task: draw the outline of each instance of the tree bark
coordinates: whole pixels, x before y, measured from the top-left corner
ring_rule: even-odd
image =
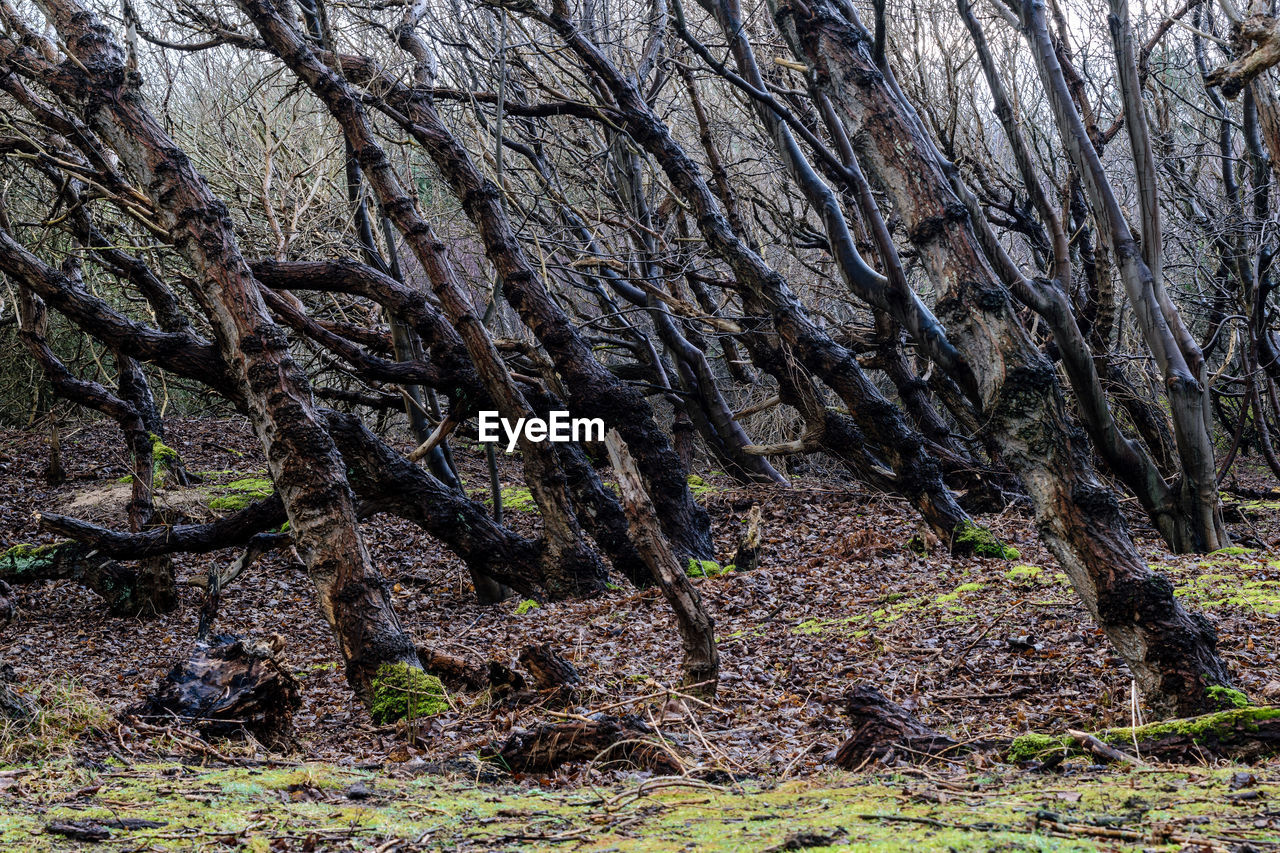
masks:
[[[1097,480],[1081,438],[1067,419],[1055,373],[1029,340],[973,232],[966,208],[950,189],[945,164],[909,104],[905,103],[889,70],[871,59],[866,31],[831,0],[782,5],[777,12],[778,23],[798,57],[812,68],[819,89],[834,105],[870,178],[888,195],[938,292],[937,311],[976,381],[973,395],[1010,468],[1020,476],[1033,502],[1042,538],[1063,566],[1078,594],[1129,666],[1148,701],[1161,713],[1192,713],[1210,706],[1207,687],[1231,683],[1215,647],[1214,633],[1206,621],[1188,615],[1174,597],[1169,580],[1151,571],[1132,543],[1114,495]]]
[[[459,333],[483,384],[503,417],[516,420],[533,414],[498,354],[485,327],[475,313],[440,240],[402,188],[386,154],[375,137],[359,97],[341,77],[323,64],[301,35],[268,0],[239,0],[238,4],[276,54],[315,93],[341,127],[381,205],[425,270],[444,312]],[[605,571],[597,555],[586,544],[551,446],[521,437],[520,446],[526,481],[541,512],[546,545],[543,554],[548,591],[556,595],[590,594],[603,590]]]
[[[686,568],[673,553],[658,523],[650,497],[645,490],[638,469],[618,431],[610,430],[606,438],[606,444],[630,525],[631,536],[676,617],[684,652],[682,667],[685,687],[700,695],[714,696],[719,678],[719,658],[714,633],[714,623],[706,612],[699,595],[689,578]]]
[[[186,156],[144,106],[139,76],[127,68],[124,53],[107,27],[75,0],[51,0],[42,6],[76,60],[52,72],[39,54],[7,42],[2,59],[21,74],[37,75],[59,95],[115,153],[140,186],[145,187],[159,221],[200,278],[198,284],[225,364],[234,366],[235,379],[263,445],[276,491],[281,495],[299,551],[316,586],[321,608],[337,637],[350,684],[368,701],[371,680],[381,666],[392,663],[418,668],[415,648],[394,614],[385,585],[372,562],[357,523],[354,501],[340,456],[314,410],[306,376],[290,356],[286,336],[270,320],[253,276],[238,248],[227,211]]]

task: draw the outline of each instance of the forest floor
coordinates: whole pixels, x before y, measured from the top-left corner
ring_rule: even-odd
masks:
[[[18,588],[19,617],[0,633],[0,675],[50,707],[44,730],[18,740],[0,735],[0,850],[57,849],[70,845],[116,849],[409,850],[1121,849],[1220,850],[1280,849],[1280,764],[1104,769],[1071,759],[1050,774],[1004,763],[993,754],[844,773],[828,764],[848,731],[839,700],[849,686],[866,681],[957,741],[1005,739],[1030,731],[1092,730],[1134,722],[1130,678],[1039,543],[1022,508],[979,519],[1021,553],[1017,560],[915,554],[905,546],[919,526],[905,503],[824,477],[797,476],[795,488],[738,487],[714,472],[703,472],[695,489],[711,514],[721,560],[727,561],[749,507],[762,506],[766,546],[760,569],[697,581],[718,633],[722,662],[721,689],[712,705],[672,705],[668,688],[678,680],[679,641],[660,595],[623,586],[596,599],[531,606],[516,599],[488,608],[473,603],[463,566],[418,528],[382,517],[365,526],[374,558],[388,576],[400,617],[419,644],[509,665],[528,644],[549,643],[574,663],[586,685],[570,713],[633,713],[651,721],[678,752],[690,776],[681,782],[598,766],[569,766],[547,777],[505,777],[473,760],[479,748],[555,713],[535,705],[509,709],[479,695],[453,694],[451,710],[406,728],[373,725],[347,688],[302,566],[285,552],[264,558],[224,594],[217,631],[256,639],[277,633],[287,640],[281,657],[303,684],[294,749],[276,754],[246,742],[198,743],[183,735],[146,733],[117,715],[143,698],[192,645],[203,591],[192,584],[231,552],[177,559],[184,600],[175,612],[140,620],[108,617],[96,595],[68,582]],[[1184,602],[1211,617],[1236,680],[1256,703],[1280,701],[1280,496],[1231,501],[1230,527],[1241,547],[1208,556],[1170,557],[1147,530],[1135,532],[1148,561],[1170,576]],[[45,484],[46,435],[0,430],[0,547],[43,540],[32,513],[55,510],[122,527],[128,470],[114,426],[93,423],[63,430],[63,460],[71,479],[55,489]],[[195,489],[165,489],[160,496],[174,517],[208,518],[209,504],[266,475],[260,450],[242,421],[174,421],[167,440],[206,481]],[[513,467],[507,469],[508,521],[529,532],[538,524]],[[111,835],[105,842],[71,841],[49,829],[73,821]],[[482,456],[457,448],[467,488],[486,485]]]

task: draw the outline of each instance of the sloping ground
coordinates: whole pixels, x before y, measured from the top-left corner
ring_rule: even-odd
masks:
[[[942,777],[916,769],[897,774],[836,774],[773,785],[750,782],[731,788],[661,779],[636,784],[557,791],[508,785],[483,787],[435,776],[338,769],[331,765],[211,770],[172,764],[86,769],[62,764],[25,775],[0,774],[0,847],[6,850],[48,850],[87,845],[100,850],[450,850],[465,851],[572,850],[576,851],[955,850],[1104,850],[1142,848],[1193,851],[1273,849],[1279,836],[1280,814],[1271,810],[1280,789],[1275,773],[1194,770],[1075,774],[1048,778],[1025,772]],[[103,835],[102,841],[74,843],[61,833],[79,831]],[[138,820],[149,822],[136,829],[118,828]]]

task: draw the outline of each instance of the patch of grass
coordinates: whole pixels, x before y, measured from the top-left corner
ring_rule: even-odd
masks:
[[[71,679],[44,683],[24,697],[35,713],[28,719],[16,720],[0,717],[0,761],[8,762],[42,760],[69,754],[86,739],[101,739],[114,728],[112,715],[99,699]]]

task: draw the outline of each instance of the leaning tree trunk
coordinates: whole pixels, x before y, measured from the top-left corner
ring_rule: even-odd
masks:
[[[321,62],[298,31],[267,0],[240,0],[239,5],[272,49],[321,100],[342,129],[380,203],[424,269],[443,310],[461,336],[479,376],[501,414],[509,419],[526,418],[534,414],[502,361],[485,327],[476,315],[441,242],[404,191],[383,148],[378,143],[358,95],[343,79]],[[604,589],[605,570],[598,556],[588,545],[573,511],[565,480],[550,445],[521,438],[520,447],[526,480],[542,516],[548,591],[558,595],[595,593]]]
[[[606,444],[630,525],[632,537],[675,615],[684,650],[683,683],[689,690],[700,695],[714,696],[719,678],[719,658],[714,633],[714,625],[689,577],[685,567],[673,553],[660,527],[652,502],[644,488],[643,481],[626,445],[616,430],[610,430]]]
[[[549,14],[536,10],[526,10],[564,38],[589,68],[605,82],[617,104],[617,115],[632,139],[654,158],[692,209],[707,246],[729,265],[748,312],[767,312],[779,334],[803,366],[827,383],[843,399],[870,447],[892,471],[897,490],[911,501],[943,542],[957,541],[972,522],[942,479],[936,460],[929,454],[920,435],[906,424],[896,406],[884,398],[860,367],[854,354],[834,341],[814,322],[787,284],[786,280],[734,233],[715,196],[697,167],[632,83],[620,73],[603,52],[557,11]],[[937,324],[918,301],[913,299],[909,308],[911,326],[935,328]],[[939,353],[948,351],[944,336],[930,335],[932,349]],[[866,268],[879,288],[883,278]]]
[[[685,470],[643,394],[614,377],[595,357],[589,341],[551,297],[540,274],[525,254],[503,207],[497,186],[481,174],[462,145],[442,121],[429,100],[370,68],[366,61],[348,72],[367,83],[389,88],[398,109],[388,111],[430,156],[480,234],[488,257],[501,278],[503,295],[553,359],[565,385],[572,410],[583,415],[602,418],[607,425],[618,429],[630,447],[657,503],[665,532],[680,555],[708,560],[713,554],[708,515],[694,499],[687,486]],[[401,46],[415,59],[415,75],[426,75],[433,61],[426,46],[414,32],[415,14],[421,16],[426,4],[413,4],[397,31]]]
[[[1077,592],[1129,666],[1148,701],[1162,713],[1191,714],[1214,705],[1207,687],[1231,683],[1215,647],[1214,632],[1204,620],[1190,616],[1178,603],[1168,580],[1150,570],[1133,544],[1114,495],[1097,480],[1084,446],[1069,424],[1055,373],[1027,336],[975,236],[966,209],[949,187],[941,157],[885,67],[878,66],[870,54],[865,30],[832,0],[815,0],[804,5],[786,3],[778,8],[777,21],[799,58],[812,68],[820,92],[831,100],[869,176],[888,195],[939,294],[937,305],[952,341],[964,357],[976,383],[976,400],[1011,469],[1021,477],[1033,502],[1041,536],[1063,566]]]
[[[253,424],[263,444],[275,489],[283,500],[297,547],[317,588],[320,605],[339,642],[349,683],[368,701],[373,699],[373,680],[381,667],[390,665],[420,670],[415,648],[393,612],[385,583],[374,566],[360,531],[342,460],[313,406],[306,376],[289,354],[287,337],[270,319],[254,279],[238,247],[227,212],[190,161],[144,106],[138,74],[126,70],[125,54],[107,27],[75,0],[51,0],[43,8],[82,70],[73,84],[50,69],[38,53],[10,46],[4,58],[28,71],[45,71],[44,82],[54,87],[64,101],[82,113],[90,129],[113,149],[139,186],[147,188],[157,219],[195,271],[224,362],[233,366]]]

